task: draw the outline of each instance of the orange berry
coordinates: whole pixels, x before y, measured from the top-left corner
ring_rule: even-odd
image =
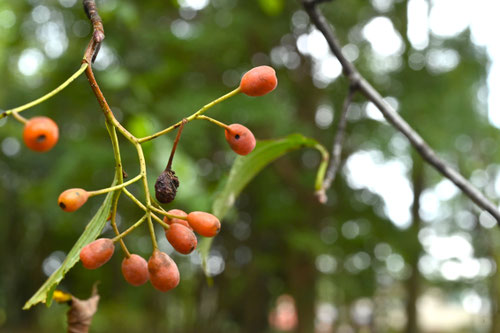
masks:
[[[183,225],[187,227],[191,230],[193,229],[191,227],[186,220],[183,220],[178,218],[174,218],[170,219],[166,216],[164,216],[163,220],[166,224],[170,225],[173,223],[178,223]],[[173,209],[166,212],[172,215],[187,217],[188,214],[183,211],[184,210],[177,209]]]
[[[63,210],[67,212],[71,212],[75,211],[85,204],[89,196],[88,192],[86,190],[79,188],[74,188],[63,191],[60,195],[58,199],[58,204],[61,208]]]
[[[215,216],[211,214],[204,212],[196,211],[188,214],[187,218],[189,223],[194,230],[201,235],[207,237],[212,237],[216,235],[219,231],[221,226],[219,219]]]
[[[145,259],[140,256],[135,254],[131,254],[129,258],[124,258],[122,262],[121,267],[122,273],[126,281],[130,284],[134,286],[139,286],[147,282],[149,279],[148,265]]]
[[[245,73],[242,78],[240,84],[240,91],[249,96],[261,96],[266,94],[270,92],[276,88],[277,84],[277,79],[275,71],[272,67],[266,66],[258,66]]]
[[[84,267],[88,269],[95,269],[105,264],[113,255],[115,246],[112,240],[107,238],[100,238],[84,246],[80,252],[80,259]]]
[[[166,238],[176,251],[183,254],[188,254],[192,252],[196,248],[197,244],[197,239],[195,235],[192,230],[185,226],[179,223],[172,223],[169,229],[165,231]]]
[[[176,264],[166,253],[155,250],[150,258],[148,262],[148,269],[150,277],[150,281],[155,288],[161,291],[165,292],[174,288],[179,284],[180,280],[180,276],[179,271]]]
[[[27,121],[24,127],[23,134],[23,138],[25,143],[28,148],[34,151],[41,152],[45,152],[49,150],[57,143],[59,135],[59,130],[57,125],[52,119],[42,116],[37,117],[33,117]]]
[[[253,134],[249,129],[244,126],[240,124],[230,124],[228,129],[225,130],[225,136],[226,140],[230,146],[233,151],[240,155],[246,155],[250,153],[254,149],[256,144],[256,140]]]

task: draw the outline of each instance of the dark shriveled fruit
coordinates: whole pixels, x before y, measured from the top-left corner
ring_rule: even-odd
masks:
[[[173,170],[168,169],[163,171],[157,179],[155,185],[155,195],[157,200],[162,203],[168,203],[172,202],[175,198],[177,191],[178,186],[179,187],[180,183]]]
[[[179,271],[176,264],[166,253],[155,250],[150,258],[148,262],[148,269],[152,285],[158,290],[165,292],[174,288],[178,285],[180,280],[180,276]]]

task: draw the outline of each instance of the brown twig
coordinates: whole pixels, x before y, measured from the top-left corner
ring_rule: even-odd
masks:
[[[327,199],[326,191],[329,189],[337,174],[341,163],[341,156],[347,120],[347,113],[353,97],[357,89],[353,86],[350,86],[348,93],[344,101],[339,121],[337,125],[337,129],[334,141],[332,148],[332,153],[330,163],[328,168],[326,172],[326,176],[323,182],[322,186],[320,190],[316,191],[316,195],[321,203],[326,203]]]
[[[351,86],[355,86],[366,98],[377,106],[389,123],[406,137],[426,162],[430,164],[444,176],[454,183],[461,191],[480,207],[489,212],[496,220],[500,226],[500,213],[496,206],[490,201],[466,179],[439,157],[434,151],[423,139],[396,111],[392,106],[387,103],[373,86],[365,79],[360,74],[353,64],[347,60],[341,52],[341,48],[329,23],[326,19],[317,5],[318,2],[314,0],[301,0],[302,5],[308,14],[311,20],[319,31],[323,34],[331,50],[342,65],[344,75],[349,79]]]
[[[86,14],[89,19],[92,23],[93,27],[93,36],[91,44],[87,50],[91,50],[91,57],[85,59],[90,60],[89,63],[94,62],[100,49],[100,46],[105,37],[103,25],[102,20],[98,13],[96,3],[95,5],[95,0],[83,0],[83,6]],[[87,57],[87,51],[86,54]]]
[[[171,167],[177,146],[180,139],[181,134],[185,124],[187,123],[187,119],[183,119],[178,129],[178,132],[175,139],[170,156],[165,170],[171,170]]]

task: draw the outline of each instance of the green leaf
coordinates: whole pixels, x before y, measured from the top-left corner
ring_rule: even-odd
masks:
[[[258,141],[256,147],[252,153],[246,156],[238,156],[235,160],[225,184],[222,189],[217,195],[212,207],[212,213],[222,220],[235,201],[237,197],[248,183],[266,166],[278,158],[291,151],[306,147],[317,149],[322,154],[322,160],[318,170],[314,189],[318,190],[322,184],[328,160],[328,153],[324,147],[315,140],[304,136],[300,134],[292,134],[285,138],[272,140]],[[206,269],[206,262],[212,242],[212,238],[203,238],[199,245],[198,250],[202,258],[203,266]]]
[[[79,254],[81,249],[87,244],[94,240],[99,236],[107,221],[111,210],[113,195],[117,195],[118,192],[109,192],[104,201],[99,209],[87,226],[82,234],[68,254],[61,266],[52,274],[40,288],[26,303],[22,309],[26,310],[39,303],[46,303],[47,306],[50,306],[52,299],[53,293],[58,285],[64,277],[67,272],[79,261]]]

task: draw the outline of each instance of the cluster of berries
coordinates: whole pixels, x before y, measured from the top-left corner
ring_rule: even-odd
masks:
[[[126,281],[132,285],[137,286],[144,284],[149,280],[156,289],[165,292],[176,287],[180,280],[180,275],[176,264],[167,254],[156,249],[147,262],[139,255],[133,254],[123,259],[121,267],[122,273]],[[212,237],[216,235],[220,229],[220,222],[214,215],[204,212],[192,212],[188,214],[181,210],[174,209],[167,212],[186,219],[176,218],[169,219],[165,216],[164,221],[171,227],[165,231],[166,238],[176,251],[182,254],[189,254],[197,247],[197,239],[193,230],[205,237]],[[105,264],[113,255],[115,246],[113,240],[108,238],[100,238],[83,247],[80,253],[80,259],[84,267],[88,269],[95,269]]]
[[[156,218],[164,227],[167,240],[178,253],[185,254],[191,253],[197,247],[197,239],[194,232],[206,237],[213,237],[219,232],[221,224],[218,218],[212,214],[197,211],[186,214],[183,210],[174,209],[167,212],[162,209],[156,209],[166,216],[163,220]],[[135,286],[140,286],[150,280],[153,286],[160,291],[167,291],[178,286],[180,276],[176,263],[165,253],[158,250],[154,240],[154,250],[148,261],[136,254],[131,254],[125,249],[125,257],[122,262],[122,272],[126,281]],[[23,135],[26,146],[34,151],[45,152],[51,149],[57,143],[59,135],[57,124],[48,117],[36,117],[26,120],[13,111],[14,116],[25,124]],[[262,96],[274,90],[278,84],[274,69],[268,66],[260,66],[254,68],[243,75],[239,86],[234,92],[241,92],[249,96]],[[88,244],[80,250],[80,259],[84,267],[88,269],[95,269],[105,264],[113,255],[116,241],[120,241],[129,231],[118,235],[117,229],[117,238],[100,238]],[[253,151],[256,145],[255,137],[249,129],[240,124],[226,125],[214,119],[196,113],[194,118],[206,119],[224,128],[226,140],[233,151],[240,155],[246,155]],[[144,176],[144,173],[125,183],[97,191],[87,191],[81,188],[72,188],[61,193],[58,199],[58,204],[63,211],[70,212],[75,211],[85,204],[89,197],[121,189]],[[168,164],[164,172],[159,176],[155,185],[156,197],[160,203],[168,203],[174,200],[179,182],[174,171],[170,168],[177,143],[186,120],[182,120],[180,127]],[[145,207],[151,214],[153,207]]]

